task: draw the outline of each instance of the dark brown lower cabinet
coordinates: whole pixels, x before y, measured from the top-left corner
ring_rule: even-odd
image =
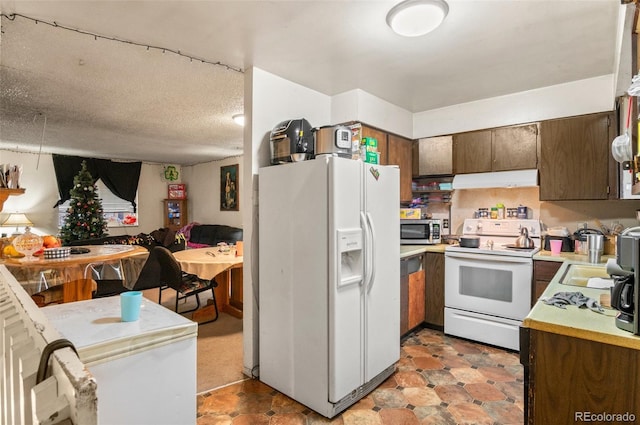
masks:
[[[531,307],[535,304],[540,297],[563,263],[562,262],[539,260],[534,260],[532,293],[531,296]]]
[[[589,422],[594,423],[640,423],[640,351],[624,347],[527,328],[521,328],[520,339],[521,343],[520,360],[524,367],[525,377],[524,395],[525,399],[525,424],[560,425]]]
[[[425,256],[425,315],[424,319],[427,324],[440,328],[444,328],[444,254],[428,252]]]

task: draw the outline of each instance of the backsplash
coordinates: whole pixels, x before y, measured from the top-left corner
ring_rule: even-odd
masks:
[[[508,208],[524,205],[530,208],[530,219],[540,219],[545,227],[565,226],[572,232],[576,230],[578,223],[586,222],[589,228],[596,228],[594,220],[599,219],[604,225],[609,226],[614,222],[618,222],[625,227],[639,226],[640,222],[636,218],[636,210],[640,208],[640,200],[583,201],[569,201],[543,202],[539,201],[539,188],[534,187],[530,188],[498,189],[474,189],[458,190],[453,193],[451,215],[452,219],[451,234],[461,234],[464,219],[473,217],[478,208],[489,208],[499,203],[503,204]]]

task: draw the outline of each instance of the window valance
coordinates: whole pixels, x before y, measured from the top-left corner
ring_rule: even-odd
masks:
[[[131,203],[135,212],[137,207],[135,201],[139,180],[141,168],[141,162],[117,162],[109,160],[52,154],[52,157],[58,186],[59,196],[60,198],[54,207],[57,207],[70,199],[70,191],[73,186],[73,179],[78,174],[82,167],[82,161],[86,161],[86,166],[94,181],[100,179],[104,184],[114,195]]]

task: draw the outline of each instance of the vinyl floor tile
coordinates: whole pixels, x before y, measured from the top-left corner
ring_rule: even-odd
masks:
[[[448,336],[436,330],[421,329],[405,338],[402,344],[401,357],[396,366],[396,372],[373,391],[341,414],[330,420],[257,380],[248,379],[198,396],[198,425],[401,425],[522,424],[524,416],[523,372],[517,353]]]

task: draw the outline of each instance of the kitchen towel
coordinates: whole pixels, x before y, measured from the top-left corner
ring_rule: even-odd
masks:
[[[597,277],[593,277],[588,279],[587,284],[586,286],[590,288],[605,289],[606,289],[610,288],[614,286],[614,282],[613,279],[603,278]]]
[[[598,313],[604,313],[604,310],[597,300],[587,297],[580,292],[559,292],[550,297],[540,299],[547,305],[553,305],[560,308],[566,308],[566,305],[574,305],[580,308],[586,307]]]

